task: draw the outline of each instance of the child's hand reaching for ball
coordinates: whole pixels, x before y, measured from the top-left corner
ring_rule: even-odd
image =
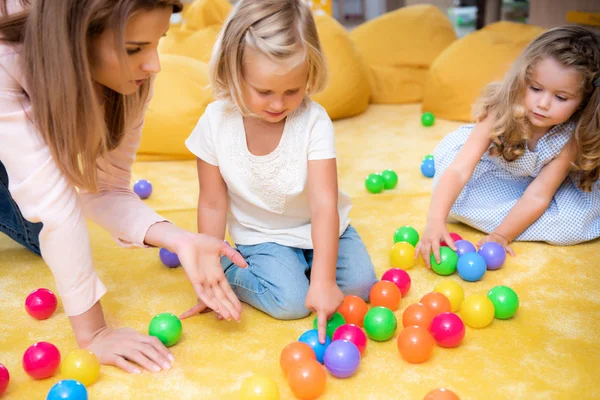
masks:
[[[327,320],[337,311],[344,301],[344,295],[335,281],[324,280],[322,281],[315,281],[311,282],[305,301],[305,305],[308,309],[317,313],[317,320],[319,343],[324,344],[326,340]]]

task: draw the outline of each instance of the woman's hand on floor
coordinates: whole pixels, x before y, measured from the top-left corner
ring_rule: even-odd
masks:
[[[426,228],[420,240],[415,249],[415,260],[421,254],[424,261],[428,268],[431,268],[430,254],[433,252],[435,259],[438,264],[440,263],[440,242],[445,241],[450,248],[455,251],[457,250],[454,242],[446,227],[445,223],[435,224],[428,223]]]
[[[305,305],[308,309],[317,313],[317,321],[319,342],[323,344],[325,343],[327,322],[330,317],[337,311],[342,304],[344,299],[344,295],[335,281],[315,281],[310,284],[305,303]]]

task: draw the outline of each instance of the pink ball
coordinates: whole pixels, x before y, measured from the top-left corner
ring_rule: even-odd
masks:
[[[459,240],[462,240],[462,238],[459,234],[452,232],[449,233],[449,234],[453,240],[455,242]],[[440,246],[446,246],[447,248],[448,244],[445,241],[441,241],[440,244]]]
[[[61,357],[59,350],[53,344],[45,342],[37,342],[31,346],[25,351],[22,362],[25,372],[34,379],[45,379],[54,375],[60,365]]]
[[[465,335],[465,326],[463,322],[457,314],[450,312],[442,312],[433,319],[429,330],[439,346],[448,348],[457,347],[461,342]]]
[[[6,367],[2,364],[0,364],[0,398],[6,390],[8,386],[10,379],[10,375]]]
[[[361,355],[366,348],[367,342],[367,337],[363,330],[359,326],[352,324],[343,324],[336,329],[332,338],[332,341],[339,340],[346,340],[351,342],[356,345]]]
[[[402,297],[405,297],[411,286],[411,279],[409,275],[405,270],[397,268],[391,268],[384,273],[381,279],[382,280],[390,281],[396,284],[399,289],[400,289]]]
[[[25,307],[28,314],[34,318],[40,320],[48,319],[49,317],[53,315],[57,308],[57,298],[53,292],[45,288],[41,288],[35,290],[28,295],[25,302]]]

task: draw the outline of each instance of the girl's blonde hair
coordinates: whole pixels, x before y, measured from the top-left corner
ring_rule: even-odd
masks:
[[[251,111],[244,102],[242,94],[244,86],[243,69],[244,54],[247,46],[276,61],[284,61],[303,50],[308,64],[308,79],[306,94],[310,96],[323,90],[327,83],[327,69],[311,8],[305,0],[240,0],[225,23],[215,46],[210,63],[210,79],[214,95],[217,99],[227,99],[234,103],[243,115],[250,115]]]
[[[578,150],[578,154],[574,168],[580,171],[578,184],[581,189],[589,191],[600,176],[600,89],[597,85],[600,78],[600,36],[596,33],[580,26],[564,26],[549,30],[538,37],[529,45],[512,66],[502,83],[494,83],[487,86],[475,109],[476,120],[484,119],[490,112],[496,120],[491,134],[492,144],[489,155],[495,156],[502,155],[507,161],[512,161],[523,155],[527,141],[531,134],[530,125],[523,102],[525,92],[534,69],[541,60],[550,57],[567,67],[573,68],[580,73],[583,79],[583,84],[580,88],[583,100],[575,115],[577,123],[574,135]]]
[[[0,36],[4,42],[24,44],[21,52],[24,77],[31,90],[29,94],[33,116],[33,122],[47,144],[55,161],[68,180],[77,186],[92,191],[98,190],[97,160],[119,145],[135,118],[139,117],[148,98],[151,83],[147,80],[134,95],[123,95],[104,87],[104,99],[99,98],[91,75],[90,58],[90,42],[108,29],[114,29],[117,49],[120,49],[121,65],[125,68],[124,28],[129,17],[137,11],[154,9],[160,7],[171,7],[175,13],[181,11],[182,5],[179,0],[35,0],[19,0],[26,11],[9,15],[7,11],[7,0],[0,0]]]

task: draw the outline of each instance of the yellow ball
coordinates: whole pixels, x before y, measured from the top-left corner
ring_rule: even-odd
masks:
[[[61,363],[61,374],[63,379],[73,379],[78,381],[87,387],[95,382],[98,378],[100,370],[100,364],[96,355],[90,351],[85,349],[77,349],[70,353]]]
[[[493,304],[487,296],[482,294],[476,294],[467,297],[463,302],[460,311],[461,316],[465,324],[473,328],[483,328],[489,325],[493,321],[495,312]]]
[[[435,286],[434,291],[444,294],[450,301],[452,309],[452,312],[456,312],[459,310],[464,299],[464,292],[462,288],[459,284],[454,281],[450,280],[444,280],[439,283]]]
[[[279,400],[280,397],[277,385],[272,379],[263,375],[253,375],[245,380],[242,385],[240,393],[241,397],[241,400]]]
[[[399,268],[404,270],[412,268],[415,265],[416,261],[414,257],[415,253],[415,249],[410,243],[404,242],[396,242],[393,246],[390,252],[390,262],[391,266],[395,268]]]

